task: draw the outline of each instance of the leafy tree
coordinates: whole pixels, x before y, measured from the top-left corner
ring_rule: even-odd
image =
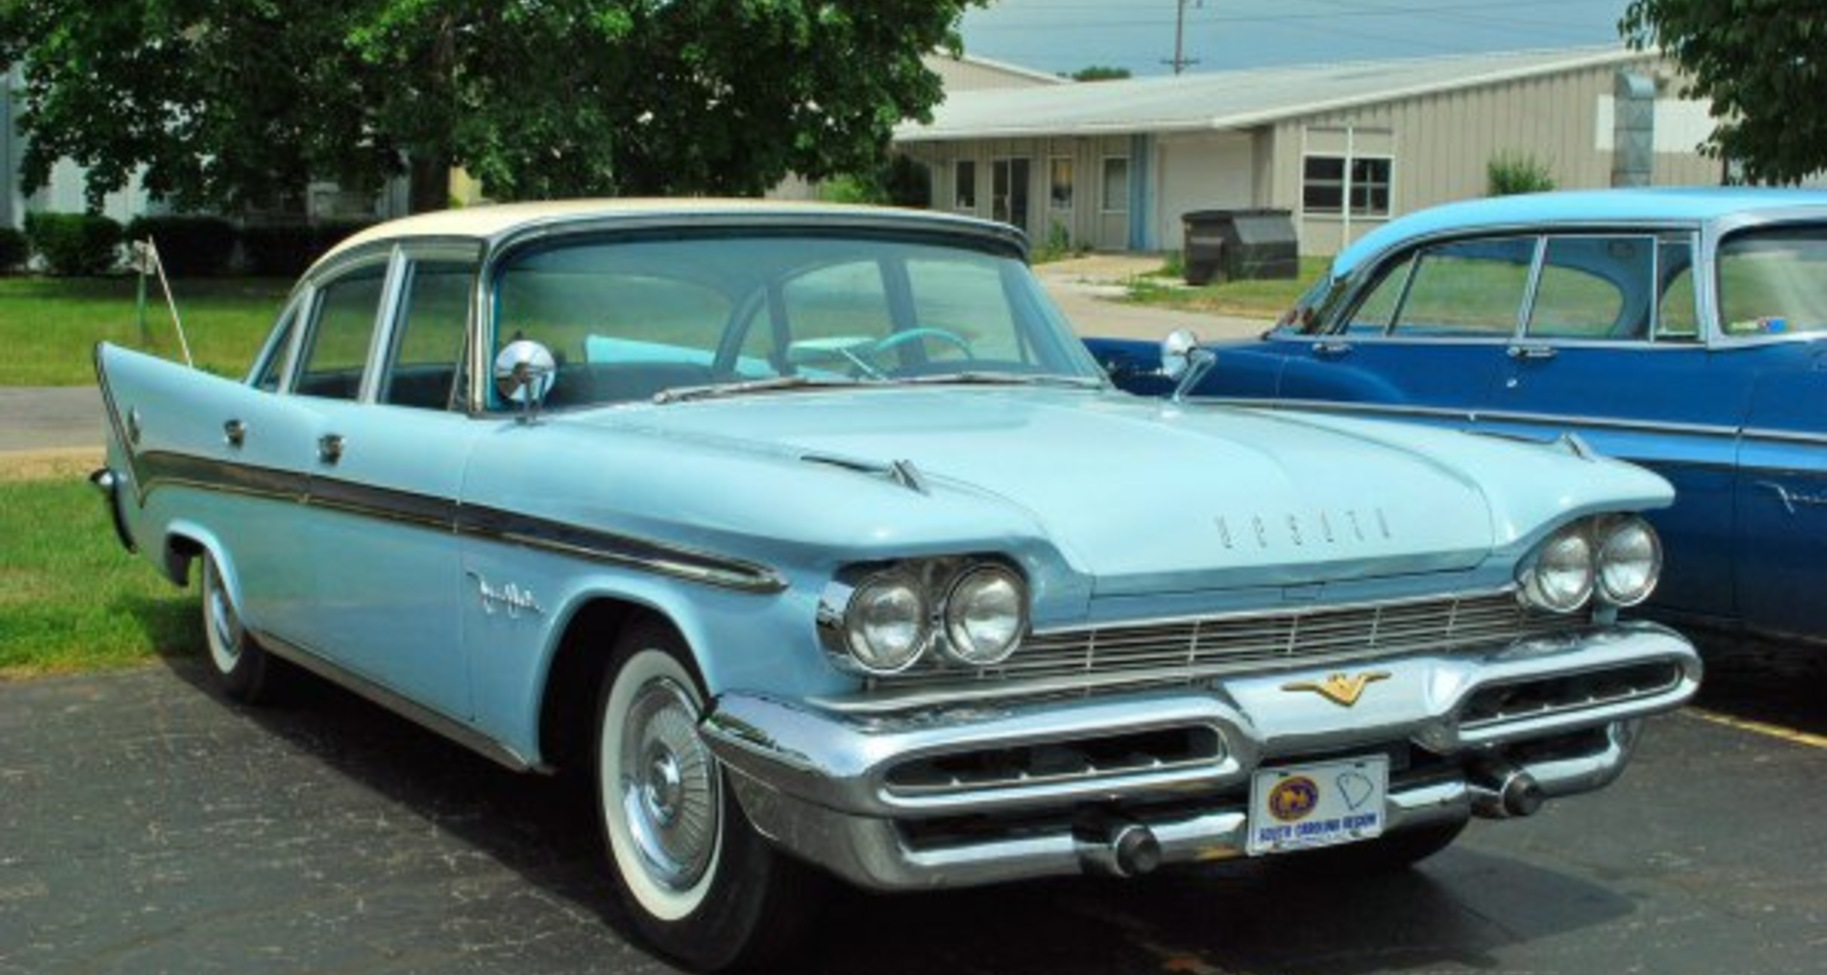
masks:
[[[920,63],[922,52],[959,46],[955,26],[965,7],[984,0],[316,0],[0,0],[0,68],[23,62],[27,79],[19,123],[28,140],[22,179],[28,189],[42,185],[59,156],[88,166],[91,201],[124,184],[142,166],[148,192],[194,208],[283,203],[315,177],[363,190],[411,167],[414,210],[441,208],[447,203],[444,173],[463,165],[498,199],[603,194],[758,193],[792,170],[813,179],[879,167],[894,125],[905,118],[926,119],[942,94],[939,78]]]
[[[1827,167],[1827,104],[1819,95],[1827,86],[1827,60],[1821,46],[1827,39],[1827,6],[1782,0],[1631,0],[1618,27],[1633,48],[1658,47],[1693,76],[1692,86],[1683,94],[1710,100],[1717,127],[1703,148],[1708,154],[1739,164],[1745,177],[1754,181],[1791,182]]]
[[[1080,69],[1066,76],[1076,81],[1083,82],[1090,82],[1127,79],[1132,77],[1129,69],[1110,66],[1092,65]]]

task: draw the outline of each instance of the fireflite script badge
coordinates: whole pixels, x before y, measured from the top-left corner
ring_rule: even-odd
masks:
[[[480,574],[471,571],[465,573],[477,582],[480,601],[485,614],[492,615],[499,609],[504,609],[510,619],[518,618],[522,614],[543,615],[544,611],[530,591],[522,589],[512,582],[498,587],[490,585]]]
[[[1359,700],[1369,683],[1389,678],[1391,674],[1387,672],[1368,672],[1350,676],[1340,672],[1331,674],[1321,682],[1292,682],[1282,685],[1282,690],[1290,692],[1314,692],[1344,707],[1351,707]]]

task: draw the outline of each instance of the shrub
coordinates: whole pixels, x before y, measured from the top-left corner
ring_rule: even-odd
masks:
[[[1491,196],[1497,196],[1555,190],[1556,185],[1548,165],[1529,154],[1503,152],[1491,158],[1487,164],[1487,193]]]
[[[370,225],[366,222],[334,221],[315,224],[281,224],[250,226],[243,229],[241,238],[250,272],[258,276],[296,277],[328,249],[344,238]]]
[[[137,218],[127,225],[126,240],[141,241],[150,237],[157,246],[162,264],[169,275],[176,277],[214,276],[226,270],[234,252],[237,232],[231,223],[221,218],[202,216],[147,216]]]
[[[23,267],[29,255],[29,249],[25,235],[19,230],[9,227],[0,227],[0,274],[11,273]]]
[[[93,276],[107,273],[117,267],[122,236],[121,224],[99,214],[31,213],[26,216],[25,235],[33,252],[42,259],[49,274],[61,276]]]

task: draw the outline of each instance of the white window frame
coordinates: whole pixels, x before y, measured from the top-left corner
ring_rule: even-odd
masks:
[[[1349,148],[1344,152],[1305,152],[1302,156],[1300,195],[1302,214],[1326,218],[1384,220],[1390,219],[1395,214],[1395,156],[1390,153],[1356,153]],[[1337,183],[1340,195],[1340,207],[1332,209],[1316,209],[1307,203],[1307,190],[1313,183],[1307,175],[1309,162],[1316,159],[1336,159],[1342,163],[1341,179]],[[1381,184],[1384,190],[1385,206],[1382,211],[1352,209],[1353,190],[1357,188],[1353,178],[1354,165],[1360,161],[1380,161],[1386,164],[1387,172]],[[1320,181],[1319,185],[1334,185],[1329,181]],[[1367,185],[1380,185],[1374,182]]]

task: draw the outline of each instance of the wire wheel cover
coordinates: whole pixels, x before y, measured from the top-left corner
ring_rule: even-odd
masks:
[[[619,753],[621,805],[643,868],[657,884],[674,891],[687,891],[702,878],[717,848],[720,808],[718,771],[714,758],[698,736],[696,709],[685,692],[670,680],[662,678],[650,681],[638,691],[623,720]]]

